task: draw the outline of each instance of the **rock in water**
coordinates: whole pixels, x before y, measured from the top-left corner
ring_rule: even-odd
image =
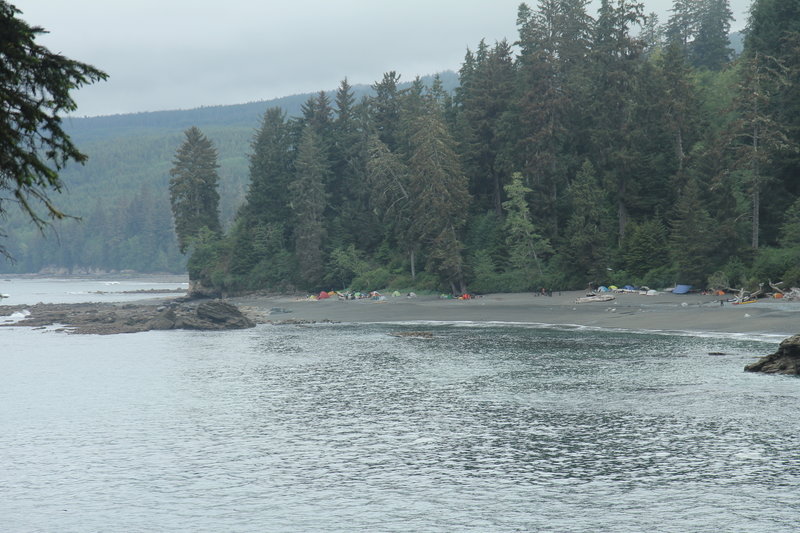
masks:
[[[745,371],[792,375],[800,375],[800,335],[794,335],[781,342],[776,353],[763,357],[756,362],[750,364],[745,367]]]
[[[57,324],[70,328],[73,333],[98,334],[131,333],[152,330],[189,329],[196,330],[217,330],[250,328],[255,326],[254,322],[247,317],[235,306],[223,301],[208,301],[195,306],[190,304],[163,306],[143,304],[125,304],[121,306],[113,304],[95,303],[61,304],[37,304],[33,306],[24,306],[0,308],[0,315],[20,312],[29,307],[31,311],[25,319],[15,322],[14,326],[28,326],[37,327]]]

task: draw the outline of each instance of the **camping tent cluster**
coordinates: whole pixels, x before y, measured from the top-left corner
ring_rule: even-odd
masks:
[[[596,294],[610,293],[623,294],[635,294],[651,296],[658,294],[658,292],[645,286],[639,287],[635,287],[631,285],[626,285],[621,288],[613,285],[607,287],[603,286],[598,287],[594,292]]]
[[[329,299],[334,297],[340,300],[361,300],[368,299],[378,301],[382,301],[386,300],[386,296],[377,291],[364,292],[352,291],[321,291],[320,293],[307,296],[305,299],[312,301],[319,301]],[[400,292],[395,290],[390,294],[394,298],[402,296]],[[417,295],[411,292],[406,295],[409,298],[415,298]]]

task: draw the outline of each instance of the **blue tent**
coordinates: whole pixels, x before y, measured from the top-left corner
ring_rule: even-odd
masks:
[[[692,285],[677,285],[673,291],[671,292],[674,294],[686,294],[692,289]]]

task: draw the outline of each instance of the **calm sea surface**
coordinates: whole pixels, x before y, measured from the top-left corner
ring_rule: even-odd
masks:
[[[528,325],[430,324],[273,326],[230,332],[156,332],[109,336],[76,336],[49,330],[0,327],[0,530],[12,532],[175,531],[347,531],[782,532],[796,531],[800,509],[800,379],[743,373],[744,364],[774,350],[779,339],[664,335],[534,327]],[[432,331],[433,338],[394,337],[389,332]]]

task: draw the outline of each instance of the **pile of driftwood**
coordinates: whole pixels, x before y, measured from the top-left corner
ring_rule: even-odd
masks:
[[[774,293],[775,295],[780,294],[780,298],[790,301],[800,301],[800,288],[796,287],[792,287],[787,291],[779,287],[784,284],[782,282],[774,283],[774,284],[770,281],[769,286],[775,291]]]
[[[770,296],[777,298],[781,298],[787,301],[800,301],[800,288],[794,287],[788,290],[781,288],[782,282],[774,283],[770,281],[768,284],[773,292],[766,291],[763,283],[759,285],[759,289],[752,292],[748,291],[743,288],[739,289],[727,288],[727,292],[735,294],[729,301],[735,303],[740,303],[751,302],[763,297]]]

